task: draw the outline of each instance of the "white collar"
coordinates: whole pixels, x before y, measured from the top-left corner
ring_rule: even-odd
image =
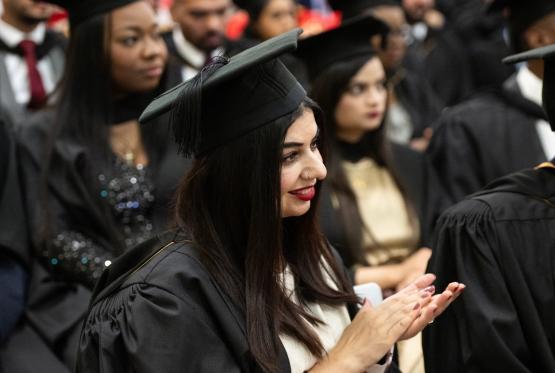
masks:
[[[519,70],[516,77],[517,83],[524,97],[542,107],[542,90],[543,84],[542,80],[530,71],[527,66],[522,66]]]
[[[175,43],[176,49],[180,56],[184,59],[194,67],[198,69],[202,68],[205,62],[206,55],[200,50],[191,43],[186,40],[180,27],[175,27],[172,33],[173,39]]]
[[[0,18],[0,37],[8,47],[13,48],[17,46],[21,41],[26,40],[30,40],[39,45],[43,43],[45,37],[46,29],[45,23],[40,23],[33,31],[29,33],[25,33],[11,25],[6,22]]]

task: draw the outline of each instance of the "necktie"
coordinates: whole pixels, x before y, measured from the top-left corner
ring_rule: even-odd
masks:
[[[32,40],[23,40],[19,45],[23,53],[28,70],[28,74],[30,91],[30,100],[27,106],[32,109],[39,109],[46,101],[46,94],[40,74],[37,68],[36,45]]]

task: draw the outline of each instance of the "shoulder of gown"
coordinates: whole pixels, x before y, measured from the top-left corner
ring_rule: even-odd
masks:
[[[185,243],[172,243],[159,250],[146,262],[140,265],[113,288],[107,287],[94,299],[82,331],[79,349],[78,372],[121,372],[125,371],[142,372],[180,372],[184,370],[199,372],[212,372],[216,371],[237,372],[249,369],[245,357],[248,350],[242,322],[238,319],[237,312],[219,291],[189,245]]]
[[[553,286],[554,261],[552,253],[555,236],[555,208],[551,202],[555,185],[554,169],[531,170],[516,173],[495,181],[485,190],[459,203],[446,211],[439,220],[434,249],[427,269],[437,274],[437,286],[442,287],[452,280],[467,284],[466,292],[424,334],[424,347],[427,370],[431,372],[452,371],[460,372],[497,371],[555,371],[555,363],[550,342],[555,335],[555,323],[549,315],[555,305]],[[450,340],[449,346],[445,346],[445,340]]]

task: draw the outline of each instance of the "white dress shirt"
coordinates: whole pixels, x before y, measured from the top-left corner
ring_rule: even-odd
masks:
[[[517,73],[517,83],[523,96],[527,99],[541,106],[542,104],[542,92],[543,82],[524,65]],[[538,120],[536,123],[536,129],[547,160],[552,160],[555,156],[555,134],[552,130],[548,122],[544,120]]]
[[[10,53],[5,56],[4,62],[9,75],[10,83],[15,99],[18,104],[25,105],[30,101],[30,86],[26,61],[22,56]],[[8,47],[13,48],[17,46],[22,40],[30,40],[39,45],[44,41],[46,31],[46,27],[44,23],[39,24],[31,33],[26,34],[0,19],[0,37]],[[37,62],[37,68],[41,76],[43,85],[46,93],[51,93],[55,87],[55,83],[54,72],[52,62],[48,57],[46,57]]]
[[[182,76],[184,82],[194,77],[202,68],[205,62],[205,53],[188,41],[186,39],[183,33],[179,27],[175,27],[172,32],[172,36],[177,52],[189,65],[184,65],[182,69]],[[219,56],[223,54],[223,48],[219,48],[211,52],[211,57]]]

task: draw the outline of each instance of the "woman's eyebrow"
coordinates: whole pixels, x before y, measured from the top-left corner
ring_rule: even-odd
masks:
[[[303,143],[295,142],[287,142],[289,143],[284,143],[283,148],[299,147],[303,146]]]

